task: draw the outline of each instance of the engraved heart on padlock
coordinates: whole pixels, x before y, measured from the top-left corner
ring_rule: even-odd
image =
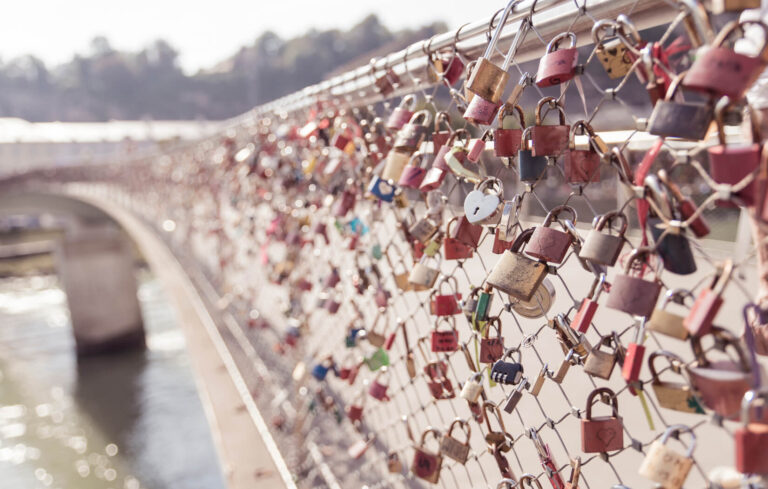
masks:
[[[617,433],[615,429],[611,428],[604,428],[597,431],[596,435],[597,439],[604,443],[606,446],[616,437]]]
[[[473,224],[487,219],[495,213],[500,203],[499,196],[492,194],[487,194],[480,190],[472,190],[466,197],[464,203],[464,209],[467,220]]]
[[[379,193],[383,195],[387,195],[393,192],[393,186],[389,184],[389,182],[385,180],[380,180],[378,187]]]

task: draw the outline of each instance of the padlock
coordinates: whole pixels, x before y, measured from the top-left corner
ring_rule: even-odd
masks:
[[[389,375],[387,367],[383,367],[376,375],[370,385],[368,392],[370,396],[380,401],[389,401],[390,399],[387,393],[389,383],[381,380],[382,375]]]
[[[466,216],[457,216],[449,221],[446,228],[446,235],[457,240],[463,244],[474,249],[478,247],[481,235],[483,231],[483,227],[479,225],[471,223]],[[451,224],[456,223],[452,230],[451,228]]]
[[[670,426],[666,429],[660,440],[654,440],[638,470],[640,475],[657,483],[665,489],[680,489],[683,485],[694,462],[692,458],[696,443],[696,438],[692,428],[679,424]],[[684,455],[670,448],[667,443],[673,434],[677,437],[683,432],[688,432],[692,439]]]
[[[430,433],[439,442],[440,438],[440,434],[435,428],[429,428],[422,433],[419,445],[414,445],[414,457],[411,466],[411,470],[414,475],[422,479],[435,484],[438,482],[442,463],[442,456],[439,450],[435,452],[428,451],[425,447],[426,437]]]
[[[526,127],[525,122],[525,115],[522,108],[518,105],[513,105],[505,104],[498,116],[498,127],[493,131],[494,153],[496,157],[516,157],[521,146],[522,136],[523,131]],[[514,129],[504,128],[504,124],[507,114],[517,115],[520,127],[519,129]]]
[[[328,373],[335,365],[331,356],[328,356],[319,362],[315,364],[311,370],[312,376],[316,378],[318,381],[322,381],[326,378]]]
[[[389,356],[387,352],[383,348],[379,347],[368,357],[364,357],[363,361],[368,367],[372,371],[376,371],[384,367],[389,366]]]
[[[433,352],[453,352],[459,350],[458,335],[455,324],[455,319],[444,316],[437,320],[430,336],[431,350]],[[438,327],[441,321],[449,322],[451,326],[450,330],[438,330]]]
[[[534,489],[542,489],[541,484],[535,475],[531,474],[525,474],[520,477],[518,484],[521,489],[527,489],[525,488]]]
[[[463,118],[470,123],[477,125],[491,125],[497,114],[501,106],[501,102],[488,100],[479,95],[472,98],[463,114]]]
[[[692,221],[688,222],[695,214],[698,209],[695,203],[689,198],[684,195],[677,184],[670,180],[665,170],[662,169],[657,172],[658,177],[662,182],[666,188],[672,195],[676,204],[677,210],[682,220],[688,223],[688,228],[699,238],[704,237],[710,233],[710,229],[706,221],[702,215],[698,214]]]
[[[457,239],[448,237],[443,240],[443,254],[446,260],[461,260],[470,258],[473,256],[474,250],[472,247],[468,246]]]
[[[566,124],[566,118],[564,109],[560,102],[553,97],[544,97],[538,102],[535,114],[535,125],[531,127],[531,150],[533,156],[558,156],[568,148],[569,144],[570,126]],[[542,112],[544,105],[548,105],[552,109],[557,109],[559,116],[559,125],[543,125],[543,117]]]
[[[517,2],[512,0],[507,5],[498,21],[496,29],[490,40],[482,57],[478,59],[476,64],[469,73],[465,89],[494,104],[498,103],[502,96],[509,77],[507,70],[513,58],[529,27],[528,23],[521,24],[501,66],[494,65],[490,60],[494,55],[495,50],[509,16]]]
[[[634,262],[643,261],[653,252],[651,248],[644,247],[633,250],[627,260],[624,272],[615,277],[606,303],[606,307],[619,310],[635,316],[649,317],[652,313],[661,290],[661,285],[657,279],[650,281],[630,275]]]
[[[656,252],[661,258],[665,270],[680,275],[689,275],[696,272],[697,268],[695,258],[692,251],[690,242],[687,236],[685,228],[681,227],[681,221],[677,219],[673,219],[665,223],[662,219],[656,217],[647,219],[647,225],[650,230],[656,246]]]
[[[399,131],[405,124],[409,122],[414,114],[414,112],[416,105],[416,99],[414,95],[406,95],[400,102],[398,106],[392,112],[387,120],[385,127],[391,131]]]
[[[394,183],[390,180],[385,180],[375,174],[371,180],[367,189],[369,193],[384,202],[391,202],[393,201],[396,190]]]
[[[539,87],[547,87],[563,83],[571,79],[575,76],[575,72],[578,61],[578,51],[576,47],[576,35],[572,32],[564,32],[555,36],[548,44],[546,49],[546,53],[540,60],[535,83]],[[568,48],[559,49],[560,43],[564,41],[567,37],[571,43]]]
[[[408,280],[411,286],[411,290],[420,291],[432,289],[440,273],[440,256],[438,252],[436,255],[437,267],[429,267],[424,263],[429,257],[426,255],[422,256],[419,262],[415,264],[409,275]]]
[[[403,469],[403,465],[401,459],[400,461],[399,455],[393,450],[388,453],[387,458],[387,468],[389,473],[401,473]]]
[[[521,351],[517,348],[509,348],[504,354],[502,358],[494,363],[491,369],[490,376],[493,381],[501,384],[514,385],[518,384],[521,381],[523,372],[523,366],[521,362]],[[517,362],[509,361],[504,361],[514,353],[517,353]]]
[[[439,230],[439,225],[429,215],[416,221],[408,230],[409,236],[414,239],[423,244],[426,244]]]
[[[503,452],[508,452],[512,447],[514,440],[510,434],[506,432],[501,413],[498,407],[493,401],[485,400],[482,404],[483,416],[485,420],[487,431],[485,439],[487,445],[488,451],[492,453],[496,450]],[[496,419],[499,426],[500,431],[494,431],[491,425],[491,416],[488,411],[490,409]]]
[[[614,211],[597,217],[593,221],[593,227],[588,234],[579,253],[579,257],[599,265],[614,266],[621,252],[626,241],[625,236],[626,230],[628,226],[628,217],[622,212]],[[614,235],[613,221],[620,221],[620,226]]]
[[[747,9],[756,9],[760,8],[761,4],[760,0],[712,0],[710,3],[710,9],[714,15],[718,15],[727,12],[740,12]]]
[[[618,25],[614,21],[607,19],[597,21],[593,26],[592,31],[593,42],[597,49],[595,54],[608,76],[612,79],[622,78],[630,72],[635,60],[628,48],[620,36],[607,41],[599,35],[603,32],[602,31],[610,29],[616,33]]]
[[[429,380],[427,380],[427,385],[433,397],[437,400],[454,398],[455,394],[452,383],[447,377],[448,365],[445,361],[437,361],[427,363],[424,368],[424,372]],[[421,350],[421,340],[419,344]]]
[[[471,168],[477,165],[470,165],[464,164],[469,161],[470,153],[470,148],[469,146],[471,141],[469,133],[464,129],[459,129],[457,134],[466,136],[459,142],[454,144],[445,155],[444,162],[448,170],[459,179],[467,181],[475,184],[479,183],[482,179],[479,174]]]
[[[549,311],[554,303],[556,296],[556,291],[552,283],[548,278],[544,278],[531,299],[527,301],[510,296],[510,306],[515,313],[523,317],[531,319],[545,316]]]
[[[446,161],[448,154],[456,145],[456,140],[462,137],[463,141],[462,147],[466,147],[470,140],[470,133],[465,129],[460,129],[451,132],[447,140],[439,148],[435,149],[436,153],[432,166],[425,176],[424,181],[420,187],[420,190],[425,191],[433,190],[439,186],[446,173],[451,171]],[[461,155],[457,155],[456,158],[461,158]],[[437,173],[438,169],[443,173]],[[435,181],[429,182],[430,178]]]
[[[617,360],[617,350],[620,345],[613,345],[613,351],[608,352],[600,350],[602,346],[610,347],[614,342],[614,335],[610,334],[602,336],[594,348],[590,352],[584,364],[584,371],[590,375],[608,380],[611,376]]]
[[[341,278],[337,267],[333,267],[330,272],[326,277],[323,283],[323,287],[326,289],[332,289],[340,282]]]
[[[504,404],[503,410],[508,413],[512,413],[515,409],[517,405],[522,398],[522,392],[528,388],[528,381],[526,377],[523,377],[515,389],[511,391]]]
[[[376,328],[379,323],[382,316],[381,309],[377,314],[375,319],[369,330],[365,330],[364,336],[367,341],[372,345],[376,347],[383,347],[386,340],[386,336],[382,333],[376,331]]]
[[[688,291],[684,289],[671,289],[666,292],[659,308],[654,310],[647,324],[649,330],[675,338],[682,340],[689,338],[689,333],[684,324],[685,317],[678,314],[667,311],[666,308],[670,301],[673,301],[682,304],[686,297],[693,298],[692,294]]]
[[[378,92],[385,97],[391,94],[400,83],[399,75],[398,77],[392,68],[390,68],[385,70],[384,74],[375,78],[374,83]],[[371,76],[374,72],[375,68],[372,64],[371,69]]]
[[[768,402],[768,389],[764,388],[758,390],[750,390],[744,394],[741,407],[741,426],[734,431],[735,452],[735,466],[738,471],[744,474],[768,474],[768,435],[768,424],[750,420],[750,413],[756,401],[761,401],[764,409]]]
[[[706,93],[713,97],[727,96],[734,100],[740,100],[748,88],[752,85],[762,72],[766,65],[766,53],[768,46],[768,29],[761,21],[732,21],[725,25],[710,46],[698,53],[683,81],[683,85],[687,88]],[[744,32],[744,27],[750,25],[758,26],[762,29],[763,39],[763,46],[758,56],[752,56],[736,52],[732,49],[722,46],[738,31]]]
[[[698,102],[684,102],[673,100],[686,72],[681,72],[673,79],[666,93],[664,100],[659,100],[655,105],[648,122],[647,130],[650,134],[665,137],[671,137],[690,140],[700,140],[705,137],[713,118],[713,111],[711,105]]]
[[[412,151],[405,151],[393,149],[388,152],[380,177],[385,180],[390,180],[393,182],[398,182],[405,168],[408,164],[410,160]]]
[[[497,227],[494,233],[494,239],[492,249],[492,253],[497,254],[501,254],[505,251],[510,249],[514,241],[512,239],[508,241],[503,241],[500,239],[501,231],[500,227]]]
[[[536,227],[530,239],[526,248],[526,254],[538,259],[554,264],[562,263],[573,242],[573,237],[570,232],[557,230],[550,227],[554,221],[559,217],[562,212],[567,212],[572,217],[571,221],[575,224],[577,217],[576,212],[572,207],[565,205],[560,205],[552,209],[547,215],[542,225]]]
[[[692,336],[702,336],[706,334],[711,330],[712,324],[723,302],[722,294],[731,277],[733,266],[733,261],[727,258],[722,264],[718,265],[716,275],[709,286],[702,290],[682,323]]]
[[[481,372],[474,372],[464,384],[460,393],[460,397],[471,403],[476,403],[483,390],[482,380],[483,376]]]
[[[606,387],[593,390],[588,397],[585,418],[581,420],[582,453],[600,453],[623,449],[623,422],[618,412],[618,401],[614,392]],[[592,418],[592,405],[597,395],[609,398],[612,411],[611,416]]]
[[[487,177],[476,185],[473,191],[469,192],[465,198],[464,203],[464,208],[465,216],[469,223],[474,224],[481,224],[494,225],[499,222],[501,215],[501,204],[503,197],[503,185],[500,179],[493,177]]]
[[[682,375],[681,367],[684,365],[683,359],[672,353],[664,350],[659,350],[651,353],[648,359],[648,364],[651,376],[651,385],[659,405],[665,408],[683,412],[701,414],[705,413],[688,382]],[[683,377],[683,382],[663,381],[659,379],[659,374],[655,362],[658,357],[665,357],[669,362],[671,371]]]
[[[345,190],[337,200],[334,210],[334,217],[344,217],[348,212],[354,208],[356,202],[357,196],[355,192],[351,190]]]
[[[393,149],[401,151],[412,152],[417,150],[428,133],[428,129],[432,122],[432,116],[430,112],[426,110],[420,110],[411,117],[408,123],[403,126],[398,132],[393,145]]]
[[[640,374],[642,367],[646,348],[643,344],[646,338],[645,329],[646,318],[642,318],[637,326],[636,334],[634,340],[627,345],[626,353],[622,367],[622,376],[625,381],[629,385],[630,391],[633,395],[637,395],[636,387],[639,380]]]
[[[751,142],[747,144],[726,144],[725,129],[723,118],[724,112],[731,100],[724,96],[716,105],[715,112],[715,120],[717,125],[719,145],[706,148],[709,158],[709,173],[715,182],[723,184],[738,185],[754,175],[760,164],[762,137],[759,130],[759,124],[756,120],[755,110],[747,103],[747,109],[750,117],[751,135]],[[756,193],[756,185],[754,179],[745,186],[732,194],[737,202],[751,208],[755,203]]]
[[[464,465],[468,458],[470,449],[469,442],[471,431],[469,423],[462,419],[456,418],[451,424],[446,434],[442,436],[440,444],[440,453]],[[461,442],[452,436],[452,432],[457,425],[461,426],[465,434],[465,442]]]
[[[430,58],[431,64],[439,77],[449,86],[454,85],[461,77],[465,66],[454,48],[454,52],[439,52],[430,54]]]
[[[479,363],[493,363],[500,359],[504,356],[504,340],[501,334],[501,322],[498,316],[489,320],[484,332],[484,336],[480,339],[480,349],[478,359]],[[491,338],[490,334],[491,327],[496,330],[496,336]]]
[[[427,172],[426,166],[429,162],[429,157],[427,153],[419,152],[415,152],[411,157],[407,165],[404,169],[397,183],[398,187],[407,188],[418,189],[422,182]]]
[[[493,134],[490,130],[486,130],[479,139],[472,140],[471,146],[467,155],[467,160],[473,163],[478,163],[485,149],[486,143],[489,141],[493,141]]]
[[[353,399],[351,403],[347,406],[345,410],[348,418],[353,422],[358,422],[362,420],[364,409],[365,397],[363,392],[359,392]]]
[[[711,333],[719,344],[723,345],[723,349],[731,346],[736,352],[738,361],[727,360],[711,361],[706,357],[699,337],[691,336],[691,342],[696,360],[695,364],[687,367],[691,383],[704,405],[726,419],[734,418],[739,415],[742,397],[752,386],[757,373],[753,371],[752,366],[736,337],[726,330],[712,326]]]
[[[576,457],[576,459],[571,461],[571,474],[568,480],[563,487],[563,489],[578,489],[578,484],[580,480],[581,468],[581,457]]]
[[[601,160],[601,154],[596,151],[594,142],[596,134],[593,128],[588,122],[581,120],[573,124],[569,134],[569,149],[565,152],[564,163],[564,173],[566,181],[571,184],[586,184],[600,181],[600,173],[599,168]],[[576,149],[575,139],[576,133],[580,130],[588,136],[587,149]]]
[[[349,136],[349,130],[347,129],[347,125],[348,124],[344,123],[334,131],[334,135],[331,141],[331,146],[332,146],[342,151],[353,141]]]
[[[547,274],[547,268],[545,264],[531,259],[522,254],[522,247],[530,238],[535,228],[529,228],[518,235],[509,251],[505,251],[486,279],[487,284],[517,299],[530,301]]]
[[[445,277],[440,283],[437,290],[433,290],[430,295],[430,313],[437,316],[449,316],[461,313],[461,309],[459,305],[462,298],[461,293],[449,291],[448,289],[447,293],[443,291],[443,285],[448,283],[448,279],[453,279],[453,291],[458,288],[456,278],[454,277]]]
[[[518,152],[518,171],[519,177],[522,182],[537,182],[546,172],[549,163],[547,156],[534,156],[529,141],[528,135],[532,133],[533,126],[529,126],[523,130],[520,149]]]

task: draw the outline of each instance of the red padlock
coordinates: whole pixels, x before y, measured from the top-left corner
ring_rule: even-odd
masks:
[[[427,172],[426,165],[429,161],[428,153],[416,152],[411,157],[407,165],[404,169],[398,181],[398,186],[406,188],[418,189],[422,182]]]
[[[433,153],[435,156],[439,151],[448,141],[453,133],[449,114],[445,111],[441,111],[436,114],[435,119],[434,131],[432,135]],[[441,121],[445,123],[447,130],[443,131],[440,130]]]
[[[732,21],[723,28],[713,42],[711,47],[704,48],[696,57],[683,81],[683,86],[690,89],[704,92],[718,97],[725,95],[734,100],[740,100],[748,88],[753,84],[765,67],[765,53],[768,46],[768,29],[761,21],[748,21],[742,22]],[[755,57],[735,52],[731,49],[722,46],[736,31],[743,31],[746,25],[752,25],[760,27],[763,32],[763,47],[760,54]]]
[[[563,106],[553,97],[544,97],[538,102],[535,114],[535,125],[530,127],[531,131],[531,154],[534,156],[558,156],[567,149],[569,144],[570,126],[566,124],[566,118]],[[557,109],[559,116],[559,125],[542,125],[543,120],[542,111],[545,104],[552,109]]]
[[[472,258],[474,250],[472,247],[468,246],[454,238],[446,237],[443,241],[443,254],[446,260],[455,260]]]
[[[733,263],[731,259],[726,259],[723,264],[719,265],[717,273],[711,284],[701,291],[686,317],[683,321],[683,324],[689,332],[691,336],[702,336],[710,332],[714,318],[715,318],[723,302],[722,295],[724,289],[730,279],[733,268]]]
[[[736,185],[753,175],[760,165],[761,153],[760,143],[762,139],[759,132],[758,123],[755,119],[755,110],[748,105],[748,111],[750,116],[751,134],[752,142],[748,144],[736,145],[726,143],[723,115],[730,102],[729,97],[724,97],[716,104],[715,119],[717,124],[719,145],[707,148],[710,164],[710,174],[717,183]],[[743,205],[751,207],[755,204],[756,196],[756,185],[754,180],[733,193]],[[718,204],[728,205],[728,202],[718,201]]]
[[[594,149],[593,145],[596,135],[591,125],[587,122],[582,120],[575,123],[572,127],[569,138],[569,149],[565,152],[564,163],[564,171],[566,182],[573,184],[586,184],[600,181],[600,175],[599,168],[601,160],[601,155]],[[587,149],[575,149],[575,139],[576,133],[580,128],[588,137]]]
[[[622,368],[622,376],[630,387],[629,390],[633,395],[637,395],[633,385],[639,380],[640,372],[642,368],[646,348],[643,344],[645,337],[645,318],[643,318],[640,325],[634,342],[629,343]]]
[[[571,328],[581,333],[586,333],[590,325],[598,307],[598,299],[604,288],[608,287],[605,273],[601,273],[599,277],[593,283],[588,296],[583,299],[579,308],[573,320],[570,324]]]
[[[477,94],[469,103],[463,115],[464,119],[473,124],[480,125],[488,125],[492,124],[501,105],[501,103],[487,100]]]
[[[495,156],[500,157],[516,157],[521,146],[522,134],[525,127],[525,117],[522,108],[518,105],[505,104],[498,116],[498,127],[493,131],[494,151]],[[505,129],[504,124],[505,116],[516,112],[520,125],[520,129]]]
[[[451,330],[439,330],[437,329],[441,321],[449,321],[449,316],[445,316],[438,319],[431,334],[431,352],[452,352],[457,351],[459,347],[458,342],[458,333],[455,326],[455,319],[450,316]]]
[[[745,394],[742,401],[741,418],[743,424],[734,432],[735,452],[735,465],[737,470],[744,474],[768,474],[768,424],[750,421],[752,405],[757,401],[762,401],[764,410],[768,402],[768,389],[764,388],[758,391],[750,390]]]
[[[482,138],[477,139],[472,142],[471,147],[467,155],[467,160],[474,163],[477,163],[485,149],[485,145],[487,140],[492,138],[492,133],[489,131],[485,131],[481,137]]]
[[[573,236],[570,232],[557,230],[550,227],[554,221],[559,217],[560,213],[565,211],[570,214],[571,222],[575,225],[577,218],[576,212],[572,207],[565,205],[561,205],[552,209],[547,215],[543,224],[536,227],[527,245],[525,252],[532,257],[552,263],[557,264],[561,263],[570,249],[573,242]]]
[[[453,218],[449,221],[446,227],[446,235],[457,240],[465,245],[475,249],[477,248],[484,228],[480,225],[469,222],[465,215],[461,215]],[[452,228],[452,225],[453,223],[457,224]]]
[[[346,407],[346,412],[347,416],[350,420],[354,422],[361,421],[362,417],[363,417],[364,403],[365,398],[362,393],[358,393],[355,397],[350,405]]]
[[[355,192],[350,190],[345,190],[336,202],[336,206],[334,212],[334,217],[344,217],[355,205],[357,196]]]
[[[546,54],[541,58],[535,82],[538,87],[545,87],[560,84],[572,79],[575,75],[575,71],[578,61],[578,51],[576,47],[576,35],[572,32],[563,32],[554,37],[547,45]],[[564,41],[568,37],[571,45],[567,48],[559,49],[560,43]]]
[[[492,248],[492,253],[497,254],[503,254],[505,251],[510,250],[515,240],[505,241],[500,238],[501,228],[497,227],[495,231],[494,240]]]
[[[422,433],[419,445],[414,445],[414,456],[411,469],[414,475],[418,477],[434,484],[438,482],[442,463],[442,458],[441,453],[428,451],[424,447],[427,435],[432,434],[439,444],[440,438],[440,434],[436,429],[430,428]]]
[[[388,371],[387,367],[382,367],[370,385],[368,393],[374,398],[380,401],[389,401],[390,399],[387,393],[389,385],[381,380],[381,375],[388,375]]]
[[[480,341],[479,362],[484,363],[493,363],[500,359],[504,356],[504,340],[501,334],[501,322],[497,316],[489,321],[485,329],[484,334]],[[490,331],[493,326],[495,328],[497,333],[495,337],[490,337]]]
[[[618,412],[618,401],[614,392],[606,387],[593,390],[588,397],[585,418],[581,420],[582,452],[587,453],[601,453],[623,449],[623,421]],[[609,397],[612,410],[611,416],[592,418],[592,405],[597,395]]]
[[[455,393],[451,381],[447,376],[448,366],[446,362],[441,361],[427,363],[423,369],[428,379],[427,385],[431,393],[436,400],[447,399],[451,399],[455,397]]]
[[[387,120],[386,128],[391,131],[399,131],[405,124],[409,122],[414,114],[414,110],[416,105],[416,98],[412,95],[408,95],[403,98],[398,106],[393,111]]]
[[[465,66],[461,59],[456,54],[456,52],[448,53],[445,52],[441,53],[433,53],[430,57],[432,65],[437,73],[447,85],[451,86],[458,82],[464,71]]]

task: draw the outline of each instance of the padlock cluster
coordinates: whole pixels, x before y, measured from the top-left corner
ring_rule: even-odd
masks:
[[[694,0],[680,0],[670,10],[668,29],[656,39],[644,39],[629,15],[594,20],[585,5],[578,17],[593,19],[592,33],[566,31],[551,37],[534,76],[519,69],[518,56],[538,34],[533,9],[517,23],[507,51],[499,50],[518,2],[512,1],[490,21],[488,46],[482,56],[470,60],[457,46],[432,51],[425,42],[426,67],[415,72],[371,65],[372,94],[319,96],[310,104],[284,112],[260,112],[221,139],[108,170],[98,178],[117,184],[135,199],[133,208],[159,224],[171,218],[177,224],[172,240],[202,261],[219,290],[279,319],[257,324],[254,341],[267,341],[267,330],[279,335],[272,347],[296,386],[304,386],[314,418],[336,412],[336,421],[354,434],[345,456],[382,475],[380,486],[408,486],[420,480],[449,487],[588,487],[617,487],[695,487],[760,487],[768,468],[768,386],[763,370],[768,349],[768,303],[762,303],[766,280],[768,208],[768,152],[763,145],[761,108],[751,106],[745,96],[768,64],[768,50],[735,52],[733,44],[748,32],[757,32],[768,46],[768,29],[761,21],[721,21],[752,2],[713,1],[708,10]],[[606,100],[616,100],[625,85],[640,82],[651,109],[636,131],[617,142],[592,126],[600,104],[584,119],[570,120],[589,85],[586,66],[598,62],[615,86],[598,87]],[[756,269],[753,258],[708,253],[708,215],[723,209],[740,210],[752,223],[759,272],[754,284],[743,277]],[[589,192],[599,185],[620,196],[614,206],[593,206]],[[628,148],[636,136],[653,136],[637,164]],[[545,198],[553,183],[571,189],[559,203]],[[526,108],[520,103],[533,92],[538,102]],[[690,195],[695,185],[708,189],[704,197]],[[600,402],[607,414],[593,416],[593,404]],[[739,138],[733,119],[743,119],[743,137]],[[515,67],[521,72],[518,83],[508,83]],[[556,112],[557,123],[544,123],[550,111]],[[587,56],[578,44],[594,42]]]

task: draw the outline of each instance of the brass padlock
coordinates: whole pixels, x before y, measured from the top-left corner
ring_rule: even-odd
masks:
[[[648,364],[651,375],[651,385],[660,406],[665,408],[683,412],[703,414],[705,413],[687,380],[683,377],[684,382],[679,382],[663,381],[659,379],[659,375],[656,366],[656,359],[660,357],[666,358],[669,362],[671,371],[682,377],[682,373],[681,368],[684,364],[683,360],[673,353],[663,350],[652,352],[648,359]]]
[[[547,274],[547,268],[545,264],[531,259],[522,254],[522,247],[530,238],[535,228],[529,228],[518,235],[510,249],[504,252],[499,260],[491,271],[486,280],[487,284],[517,299],[530,301]]]
[[[689,338],[689,332],[684,324],[684,317],[678,314],[665,310],[671,300],[682,304],[685,298],[689,297],[693,299],[693,296],[690,291],[683,289],[671,289],[666,292],[659,308],[656,308],[650,318],[647,325],[649,330],[675,338],[683,340]]]
[[[615,79],[622,78],[628,74],[634,63],[635,58],[632,54],[620,35],[606,42],[605,38],[600,36],[603,31],[612,30],[614,34],[618,34],[620,28],[618,23],[609,19],[602,19],[595,23],[592,29],[592,35],[594,43],[596,47],[596,56],[610,78]]]
[[[628,224],[627,216],[623,213],[617,212],[612,212],[599,216],[597,216],[593,222],[594,227],[587,236],[579,253],[579,257],[590,261],[594,263],[609,266],[613,266],[616,262],[626,241],[625,234]],[[615,219],[620,221],[620,226],[616,234],[612,234],[613,230],[612,225]]]
[[[584,365],[584,371],[593,376],[608,380],[611,376],[617,360],[617,349],[620,348],[620,344],[614,344],[615,333],[601,336],[600,340],[595,347],[589,353]],[[613,351],[607,352],[600,349],[603,346],[610,347],[613,343]]]
[[[440,453],[464,465],[468,458],[470,449],[469,442],[471,431],[469,423],[463,419],[457,418],[451,424],[446,434],[442,436],[440,447]],[[466,438],[463,443],[452,437],[452,432],[457,425],[461,426],[465,433]]]

